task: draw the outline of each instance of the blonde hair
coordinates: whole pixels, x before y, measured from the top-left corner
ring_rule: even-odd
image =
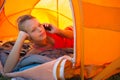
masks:
[[[17,23],[19,31],[25,31],[26,33],[26,31],[23,25],[26,20],[34,19],[36,18],[31,15],[22,15],[24,16],[20,16],[17,20]]]

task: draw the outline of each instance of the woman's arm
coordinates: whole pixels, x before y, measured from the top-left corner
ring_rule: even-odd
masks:
[[[44,28],[45,26],[46,31],[50,33],[54,33],[58,35],[66,38],[73,39],[73,27],[71,26],[68,27],[71,29],[67,29],[63,30],[58,28],[51,24],[43,24]]]
[[[73,30],[65,30],[67,29],[64,30],[58,29],[58,32],[56,34],[58,35],[66,38],[73,39]]]
[[[23,71],[8,73],[6,73],[5,76],[10,77],[21,77],[28,78],[34,80],[50,80],[48,79],[53,80],[54,80],[53,75],[53,68],[56,61],[57,60],[52,60],[54,61],[47,62],[43,64],[36,66],[32,68],[27,69]],[[48,77],[45,76],[46,74],[47,76]]]
[[[13,68],[14,68],[18,61],[20,56],[20,52],[25,39],[28,37],[27,33],[26,33],[22,31],[20,31],[17,39],[8,57],[5,64],[4,69],[3,68],[4,73],[11,72]]]

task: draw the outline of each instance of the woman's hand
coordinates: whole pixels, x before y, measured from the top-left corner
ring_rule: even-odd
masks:
[[[29,39],[29,34],[25,33],[27,32],[21,31],[20,31],[18,35],[18,38],[23,38],[24,36],[25,39]]]
[[[58,33],[59,29],[53,25],[52,24],[44,23],[43,25],[46,31],[50,33]]]
[[[56,27],[54,25],[45,23],[44,25],[43,23],[43,25],[47,32],[54,34],[54,33],[62,37],[70,39],[73,39],[73,29],[71,28],[71,30],[68,29],[67,31],[67,29],[63,30]],[[69,26],[71,27],[72,27],[73,26]]]

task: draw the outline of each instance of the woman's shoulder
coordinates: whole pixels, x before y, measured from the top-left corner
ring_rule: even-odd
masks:
[[[66,30],[73,30],[73,26],[69,26],[64,29]]]

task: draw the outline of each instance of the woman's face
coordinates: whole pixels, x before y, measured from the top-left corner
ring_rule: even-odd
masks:
[[[32,40],[38,42],[36,41],[41,41],[45,39],[46,37],[46,32],[42,24],[39,23],[38,20],[34,19],[29,19],[31,20],[26,20],[24,23],[25,28],[26,32],[30,35],[30,37]]]

